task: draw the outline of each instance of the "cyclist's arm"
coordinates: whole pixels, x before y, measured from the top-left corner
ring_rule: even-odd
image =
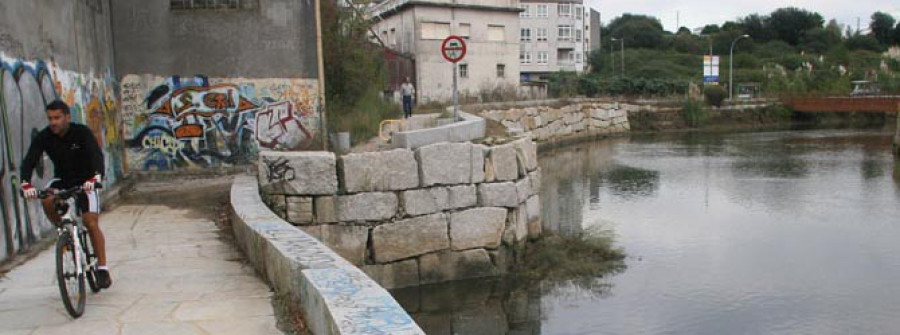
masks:
[[[86,131],[87,142],[86,145],[92,175],[103,175],[104,170],[104,166],[103,155],[102,151],[99,147],[98,143],[96,139],[91,131]]]
[[[44,146],[41,135],[39,134],[32,142],[27,153],[22,162],[20,173],[21,181],[30,183],[33,171],[38,162],[41,158],[44,151]]]

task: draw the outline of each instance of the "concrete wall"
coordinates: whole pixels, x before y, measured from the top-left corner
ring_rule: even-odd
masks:
[[[388,292],[363,273],[313,237],[282,220],[270,211],[262,201],[255,177],[241,176],[236,178],[231,191],[231,221],[237,243],[260,274],[264,276],[277,293],[289,297],[292,303],[299,307],[308,328],[314,334],[391,334],[416,335],[424,333]]]
[[[49,231],[50,226],[36,202],[26,203],[19,193],[17,183],[21,161],[31,142],[32,135],[47,126],[44,106],[55,98],[70,104],[73,121],[90,126],[104,152],[106,168],[106,187],[112,187],[123,175],[123,142],[120,130],[121,121],[116,93],[117,86],[113,58],[109,3],[105,1],[54,1],[48,0],[18,1],[0,0],[0,108],[0,186],[0,217],[2,224],[0,231],[0,261],[38,240]],[[34,184],[43,186],[53,175],[52,163],[46,157],[32,179]]]
[[[486,130],[486,123],[483,118],[467,113],[459,112],[461,121],[447,124],[425,127],[415,127],[418,125],[412,124],[409,130],[396,132],[392,134],[391,143],[395,148],[402,148],[413,149],[430,144],[442,142],[464,142],[473,141],[484,137]],[[439,114],[430,114],[428,115],[419,115],[414,118],[407,119],[407,121],[416,120],[428,120],[422,123],[437,123]],[[452,107],[447,110],[452,113]]]
[[[508,270],[513,264],[517,247],[523,246],[526,239],[539,237],[541,231],[539,190],[541,177],[537,167],[536,147],[529,137],[491,147],[467,143],[436,143],[413,150],[405,149],[346,155],[337,159],[329,153],[296,153],[266,152],[261,155],[259,177],[263,197],[275,213],[316,237],[350,262],[360,267],[383,286],[393,288],[472,278],[496,276]]]
[[[242,2],[242,9],[209,10],[205,9],[171,10],[168,0],[119,0],[113,2],[113,29],[115,40],[117,72],[121,80],[124,132],[128,147],[127,165],[130,169],[147,171],[192,169],[197,170],[254,162],[260,150],[304,150],[322,148],[320,100],[321,90],[318,84],[317,51],[315,32],[315,6],[312,0],[267,0]]]
[[[170,10],[169,0],[114,0],[112,4],[117,69],[120,74],[152,74],[165,76],[202,74],[211,77],[236,78],[317,78],[314,0],[259,0],[258,5],[249,9],[221,10]]]

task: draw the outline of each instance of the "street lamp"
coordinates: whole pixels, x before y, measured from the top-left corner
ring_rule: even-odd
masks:
[[[623,78],[625,73],[624,52],[624,37],[622,38],[611,38],[611,42],[618,41],[620,41],[621,47],[620,46],[621,52],[621,75]],[[610,43],[611,51],[612,54],[612,43]]]
[[[733,50],[736,43],[740,40],[744,38],[749,38],[750,36],[746,34],[740,36],[733,41],[731,45],[730,51],[729,68],[729,100],[733,100]]]

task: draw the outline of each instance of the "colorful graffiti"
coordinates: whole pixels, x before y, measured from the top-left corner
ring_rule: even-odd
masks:
[[[25,201],[18,192],[19,166],[34,136],[47,125],[44,105],[55,99],[61,99],[70,105],[74,122],[86,124],[93,130],[105,155],[107,169],[105,173],[109,185],[123,175],[123,144],[118,133],[119,125],[114,81],[109,74],[98,76],[81,74],[60,69],[52,62],[19,60],[0,54],[0,179],[0,217],[3,221],[0,245],[0,260],[35,242],[52,227],[44,217],[38,203]],[[52,164],[46,157],[39,163],[31,183],[43,186],[52,176]]]
[[[248,163],[257,158],[259,150],[307,150],[315,141],[319,118],[316,109],[316,85],[314,80],[294,79],[268,79],[262,80],[240,79],[212,79],[202,76],[184,78],[177,76],[166,78],[130,75],[122,81],[122,102],[126,136],[129,149],[129,167],[138,170],[170,170],[184,168],[203,168]],[[150,82],[157,83],[150,89]]]

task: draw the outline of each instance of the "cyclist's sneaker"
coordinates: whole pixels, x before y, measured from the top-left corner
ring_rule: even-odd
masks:
[[[109,288],[111,286],[112,282],[110,275],[108,271],[108,270],[103,269],[100,269],[96,270],[96,277],[98,286],[103,289]]]

